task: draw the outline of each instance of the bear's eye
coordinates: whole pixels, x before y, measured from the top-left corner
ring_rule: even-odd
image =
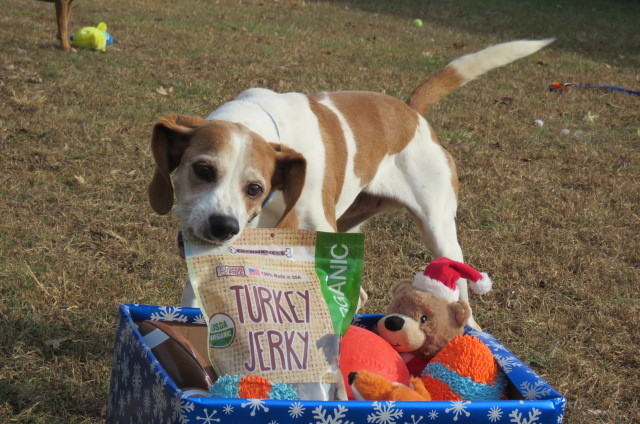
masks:
[[[428,316],[423,315],[420,319],[420,323],[422,324],[426,322],[428,318],[426,317]]]

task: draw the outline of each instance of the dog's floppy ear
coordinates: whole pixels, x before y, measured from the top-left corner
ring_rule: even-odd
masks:
[[[270,143],[276,152],[276,167],[272,181],[272,190],[282,190],[285,206],[285,210],[275,228],[297,228],[297,219],[292,211],[300,196],[304,185],[306,173],[306,160],[301,154],[285,146],[275,143]]]
[[[152,135],[151,148],[156,164],[155,172],[148,189],[149,200],[153,210],[162,216],[172,210],[174,193],[170,177],[171,172],[177,167],[195,129],[207,122],[203,118],[173,114],[165,117],[158,121],[154,127]]]

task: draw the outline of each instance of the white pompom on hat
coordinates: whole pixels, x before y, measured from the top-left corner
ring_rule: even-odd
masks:
[[[480,273],[471,266],[443,257],[430,262],[423,272],[419,272],[414,276],[413,285],[417,288],[431,293],[449,302],[454,302],[459,300],[459,290],[456,283],[463,278],[469,280],[469,285],[473,292],[480,295],[484,294],[490,291],[492,287],[492,281],[486,273]]]

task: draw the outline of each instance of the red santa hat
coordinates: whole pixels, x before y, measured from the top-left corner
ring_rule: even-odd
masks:
[[[429,292],[450,302],[456,302],[459,298],[459,290],[457,286],[458,280],[465,279],[469,280],[469,285],[473,292],[481,295],[490,291],[492,286],[492,281],[486,273],[481,273],[466,264],[443,257],[430,262],[423,272],[419,272],[414,276],[413,285],[417,288]]]

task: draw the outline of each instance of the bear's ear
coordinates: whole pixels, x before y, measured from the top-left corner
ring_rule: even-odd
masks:
[[[412,285],[411,280],[401,280],[394,285],[391,290],[391,294],[395,297],[397,295],[401,292],[405,290]]]
[[[458,327],[463,328],[467,323],[471,314],[471,309],[467,302],[463,300],[458,300],[457,302],[451,303],[450,302],[449,307],[452,313],[456,323]]]

